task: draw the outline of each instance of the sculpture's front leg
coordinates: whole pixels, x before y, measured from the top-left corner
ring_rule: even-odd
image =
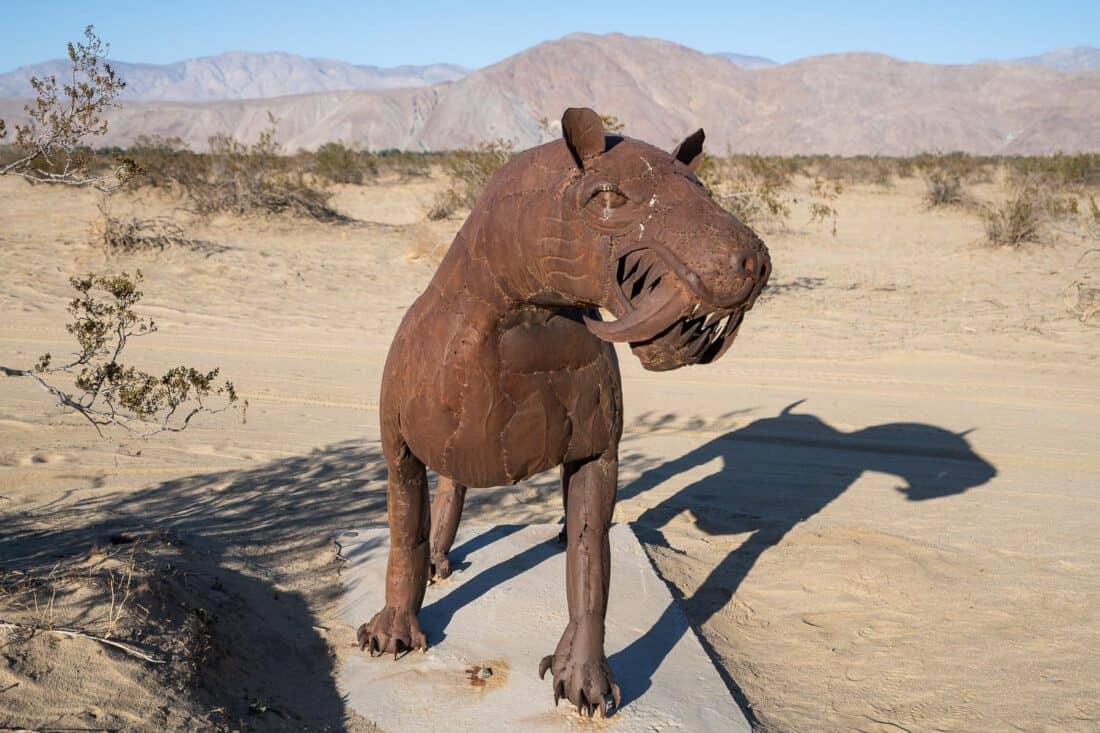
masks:
[[[567,539],[567,595],[570,620],[553,654],[544,658],[540,666],[540,678],[548,669],[552,672],[555,701],[564,696],[577,706],[579,712],[591,715],[599,707],[605,717],[620,705],[620,692],[613,679],[604,651],[604,628],[610,576],[610,553],[608,533],[615,501],[617,477],[617,454],[613,450],[596,459],[565,465],[563,475],[569,494],[566,523]]]
[[[427,640],[418,623],[418,614],[423,601],[429,572],[429,520],[427,479],[425,466],[409,450],[403,441],[386,439],[382,436],[388,471],[387,502],[390,533],[390,546],[386,578],[385,607],[357,630],[360,648],[375,655],[427,648]]]

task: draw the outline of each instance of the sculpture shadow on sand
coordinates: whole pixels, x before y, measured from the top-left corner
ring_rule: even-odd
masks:
[[[956,495],[986,483],[996,475],[996,469],[973,450],[965,435],[922,423],[895,422],[844,433],[813,414],[793,412],[801,401],[784,408],[777,416],[760,419],[716,437],[682,456],[650,468],[620,490],[620,502],[650,491],[666,479],[719,459],[722,469],[690,484],[645,510],[632,525],[637,535],[645,544],[669,547],[662,530],[673,517],[690,508],[697,527],[709,536],[749,534],[742,544],[715,566],[695,592],[685,597],[672,583],[668,585],[683,613],[673,603],[654,626],[630,646],[610,656],[612,668],[632,671],[623,681],[624,701],[636,699],[648,689],[650,679],[672,646],[691,627],[698,630],[729,602],[763,553],[780,543],[792,528],[817,514],[869,471],[894,475],[906,483],[896,489],[909,501],[924,501]],[[705,637],[698,637],[735,698],[752,721],[750,708],[736,681],[732,679]]]

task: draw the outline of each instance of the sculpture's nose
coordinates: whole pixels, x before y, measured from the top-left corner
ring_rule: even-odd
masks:
[[[739,270],[744,276],[753,280],[754,286],[748,300],[749,307],[753,304],[765,285],[771,272],[770,258],[766,250],[753,250],[734,253],[732,258],[735,271]]]

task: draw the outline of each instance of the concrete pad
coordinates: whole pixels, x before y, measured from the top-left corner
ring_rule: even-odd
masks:
[[[612,575],[605,648],[623,699],[623,708],[608,720],[582,718],[565,702],[554,708],[550,677],[540,681],[537,672],[540,659],[553,651],[567,622],[564,549],[556,540],[560,525],[461,527],[450,559],[458,569],[449,580],[429,586],[419,620],[431,647],[426,653],[410,653],[398,660],[355,655],[340,669],[338,682],[349,707],[388,731],[552,731],[569,730],[747,732],[751,728],[629,527],[620,523],[611,530]],[[344,571],[345,595],[340,617],[355,628],[383,607],[388,530],[374,529],[340,533],[338,539],[349,562]],[[468,669],[489,666],[493,676],[473,682]]]

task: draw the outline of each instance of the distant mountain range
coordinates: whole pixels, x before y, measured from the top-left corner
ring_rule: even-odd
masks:
[[[309,58],[281,52],[257,53],[235,51],[214,56],[191,59],[169,64],[159,65],[111,61],[112,66],[127,85],[120,99],[135,101],[208,101],[232,99],[262,98],[329,91],[386,89],[428,86],[461,78],[469,71],[457,65],[440,63],[423,66],[382,67],[352,64],[334,60]],[[0,74],[0,97],[32,96],[29,77],[55,75],[62,78],[69,68],[68,60],[53,60]]]
[[[779,65],[776,61],[764,57],[727,52],[711,54],[731,62],[742,68],[749,69],[769,68]]]
[[[1063,72],[1071,73],[1085,71],[1100,70],[1100,48],[1092,47],[1076,47],[1056,50],[1038,55],[1011,60],[1003,63],[1011,63],[1037,65]]]
[[[698,126],[706,128],[709,150],[785,154],[899,154],[959,150],[990,155],[1100,150],[1100,70],[1065,73],[1058,69],[1093,64],[1097,49],[1072,49],[1010,62],[946,65],[912,63],[877,54],[840,54],[806,58],[780,66],[759,57],[702,53],[668,41],[620,35],[574,34],[535,46],[475,72],[445,65],[381,69],[277,55],[231,54],[172,65],[177,77],[135,74],[151,66],[118,67],[133,96],[152,95],[153,101],[131,101],[112,113],[107,143],[126,144],[139,135],[177,136],[198,150],[217,132],[252,141],[267,124],[268,111],[279,120],[279,139],[288,149],[313,148],[331,139],[374,150],[390,148],[425,150],[468,147],[487,140],[506,138],[522,148],[544,140],[540,118],[558,119],[566,106],[586,105],[620,118],[629,134],[669,147]],[[24,101],[0,98],[0,117],[19,119]],[[3,85],[8,75],[0,76],[0,94],[25,93]],[[192,88],[186,101],[168,101]]]

